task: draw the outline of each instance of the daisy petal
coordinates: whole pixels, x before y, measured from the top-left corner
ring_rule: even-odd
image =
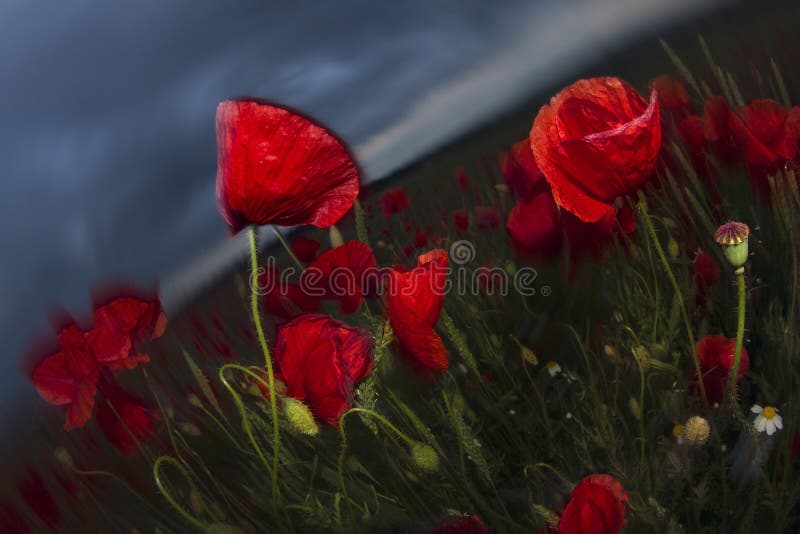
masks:
[[[767,424],[767,419],[765,418],[761,415],[760,415],[758,416],[757,416],[754,422],[757,431],[762,432],[764,432],[766,428]]]

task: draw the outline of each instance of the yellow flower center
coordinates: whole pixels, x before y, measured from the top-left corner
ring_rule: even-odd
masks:
[[[768,420],[770,420],[774,418],[776,414],[776,410],[774,407],[768,406],[762,410],[762,416]]]
[[[546,367],[551,370],[552,370],[556,368],[558,364],[557,363],[553,361],[550,361],[546,363]]]
[[[676,438],[680,437],[682,434],[684,429],[683,425],[679,424],[675,424],[672,431],[673,436]]]

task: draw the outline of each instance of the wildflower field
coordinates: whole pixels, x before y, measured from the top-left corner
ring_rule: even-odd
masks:
[[[96,294],[92,320],[59,319],[53,336],[35,343],[24,365],[47,410],[30,449],[15,459],[19,479],[0,507],[3,532],[514,532],[602,533],[800,532],[800,156],[800,80],[797,35],[778,30],[746,59],[736,52],[734,32],[646,46],[630,67],[568,81],[540,100],[379,186],[364,187],[358,161],[334,133],[301,112],[257,98],[223,101],[217,109],[219,223],[248,235],[250,254],[233,274],[211,285],[174,316],[165,316],[157,292],[115,287]],[[259,251],[258,233],[273,234],[276,246]]]

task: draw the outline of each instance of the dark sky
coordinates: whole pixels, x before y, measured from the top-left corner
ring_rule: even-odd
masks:
[[[377,177],[522,98],[540,83],[543,70],[590,60],[602,47],[634,30],[657,23],[696,2],[688,0],[485,1],[479,0],[344,1],[290,2],[195,0],[86,1],[5,0],[0,5],[0,157],[3,164],[0,201],[0,337],[0,398],[6,399],[32,389],[18,372],[19,356],[35,333],[47,332],[47,312],[57,304],[81,315],[88,305],[88,287],[113,277],[147,284],[175,273],[226,240],[226,230],[216,211],[214,198],[215,148],[213,121],[216,102],[232,96],[250,95],[271,98],[307,111],[338,131],[364,157],[367,170]],[[9,403],[1,402],[0,425],[8,418]]]

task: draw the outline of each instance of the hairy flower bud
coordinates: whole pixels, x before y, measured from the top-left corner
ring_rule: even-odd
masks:
[[[414,462],[420,469],[426,472],[434,472],[438,470],[439,464],[439,459],[437,454],[431,446],[418,442],[411,446],[411,455]]]
[[[329,229],[329,235],[331,246],[332,248],[336,248],[344,244],[344,240],[341,233],[338,228],[333,224]]]
[[[285,414],[293,428],[302,433],[309,436],[316,436],[319,432],[319,427],[316,422],[313,415],[309,409],[302,401],[290,397],[286,397],[282,400]]]
[[[538,365],[539,361],[536,355],[533,350],[528,347],[521,345],[521,356],[524,361],[528,364],[534,366]]]
[[[667,244],[667,249],[669,256],[673,259],[677,259],[680,253],[679,243],[674,239],[670,238]]]
[[[60,463],[66,467],[70,468],[74,468],[74,463],[72,458],[69,452],[63,447],[57,447],[54,452],[54,456]]]

